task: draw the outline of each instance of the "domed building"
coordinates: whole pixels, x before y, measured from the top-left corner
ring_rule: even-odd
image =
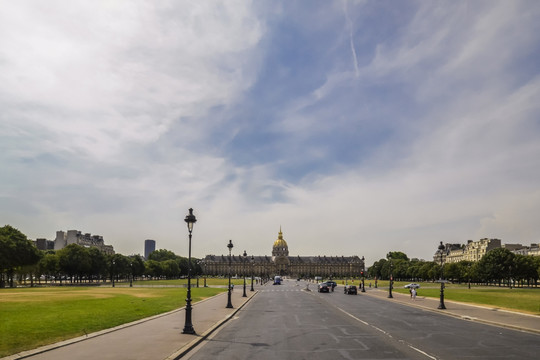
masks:
[[[289,256],[288,244],[283,237],[281,227],[277,238],[273,244],[271,256],[245,256],[231,255],[230,261],[231,275],[247,276],[251,276],[252,272],[256,276],[267,278],[277,275],[293,277],[312,278],[317,276],[325,278],[338,277],[359,277],[364,265],[363,260],[356,256]],[[219,256],[213,255],[207,255],[203,261],[203,270],[208,275],[223,275],[225,276],[229,274],[229,255],[223,255]]]

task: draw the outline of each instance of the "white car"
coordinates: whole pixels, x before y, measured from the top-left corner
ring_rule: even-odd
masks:
[[[408,289],[416,288],[414,289],[420,288],[420,285],[415,283],[410,283],[412,284],[408,284],[403,287],[405,288],[410,288]]]

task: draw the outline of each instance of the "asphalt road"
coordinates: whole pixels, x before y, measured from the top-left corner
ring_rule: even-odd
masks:
[[[345,295],[339,286],[334,293],[317,293],[315,284],[310,284],[311,291],[305,291],[306,283],[286,280],[283,285],[262,287],[258,294],[230,321],[186,356],[185,359],[311,359],[537,359],[540,352],[540,336],[532,334],[454,318],[365,295]]]

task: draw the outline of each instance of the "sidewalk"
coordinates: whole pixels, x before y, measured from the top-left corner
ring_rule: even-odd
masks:
[[[417,296],[415,301],[411,300],[410,295],[393,292],[393,299],[388,299],[388,290],[370,288],[364,293],[358,293],[380,298],[410,306],[416,307],[446,315],[466,320],[478,322],[540,334],[540,316],[527,314],[505,310],[494,307],[489,307],[463,303],[444,299],[446,310],[437,309],[440,299]]]
[[[231,301],[233,305],[233,309],[226,308],[227,302],[227,292],[218,295],[192,304],[192,322],[197,335],[182,334],[185,321],[185,307],[170,312],[95,333],[2,358],[0,360],[11,360],[27,358],[33,360],[69,360],[73,359],[84,360],[106,359],[153,360],[174,360],[199,343],[222,324],[228,320],[248,302],[257,292],[246,291],[247,297],[242,297],[243,289],[239,286],[232,294]]]

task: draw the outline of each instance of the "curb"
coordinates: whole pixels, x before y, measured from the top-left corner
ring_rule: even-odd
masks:
[[[227,315],[226,317],[219,321],[199,336],[199,335],[193,340],[179,349],[175,352],[163,360],[176,360],[180,359],[206,339],[215,331],[228,321],[257,295],[259,291],[257,290],[254,294],[247,299],[243,304],[236,309],[232,313]]]

